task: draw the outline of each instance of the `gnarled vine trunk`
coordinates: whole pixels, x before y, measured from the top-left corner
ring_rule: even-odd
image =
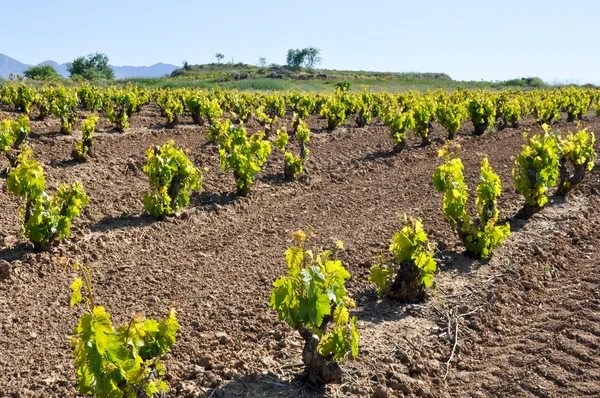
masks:
[[[406,260],[401,262],[400,267],[390,288],[388,295],[392,298],[402,302],[414,302],[423,301],[426,297],[426,293],[425,286],[419,283],[420,273],[419,269],[412,260]]]
[[[393,153],[397,154],[402,152],[406,146],[406,140],[402,140],[402,141],[396,144],[393,149]]]
[[[305,366],[305,370],[310,381],[315,384],[328,383],[340,381],[342,377],[342,372],[339,364],[330,357],[325,357],[319,354],[318,350],[319,338],[309,330],[301,326],[297,329],[305,341],[305,345],[303,351],[303,362]]]
[[[564,157],[560,162],[559,175],[559,179],[558,188],[556,194],[561,196],[565,196],[569,192],[584,179],[586,171],[585,166],[587,162],[583,164],[579,165],[574,165],[573,175],[571,176],[567,167],[567,161]]]

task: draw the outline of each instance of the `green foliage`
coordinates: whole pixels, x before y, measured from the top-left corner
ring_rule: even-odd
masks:
[[[469,99],[467,107],[470,117],[475,127],[477,134],[483,134],[483,132],[494,124],[496,112],[496,108],[492,99],[488,94],[477,92]]]
[[[14,120],[6,119],[0,121],[0,151],[8,154],[11,149],[18,150],[30,132],[29,119],[27,116],[23,115]]]
[[[468,115],[466,107],[463,101],[451,98],[448,96],[440,99],[438,102],[436,110],[436,119],[442,126],[448,130],[449,134],[449,139],[453,139],[455,134],[459,131],[462,123],[466,119]]]
[[[90,154],[93,143],[94,143],[93,136],[95,129],[96,124],[98,121],[98,115],[92,114],[82,122],[81,131],[82,129],[82,139],[76,142],[73,153],[73,157],[78,161],[85,162],[89,154]]]
[[[422,144],[426,145],[430,143],[429,134],[435,114],[437,106],[436,102],[432,95],[424,94],[415,98],[411,105],[411,109],[414,111],[413,116],[415,121],[414,130],[415,134],[422,139]]]
[[[395,279],[398,272],[404,261],[410,261],[419,269],[417,284],[428,288],[433,286],[433,276],[437,269],[436,261],[433,257],[433,249],[428,242],[428,239],[423,227],[421,219],[408,219],[405,215],[404,219],[405,225],[402,230],[394,235],[389,248],[394,257],[394,263],[382,263],[373,265],[370,271],[370,275],[369,280],[376,285],[378,293],[387,292]]]
[[[35,105],[38,98],[36,91],[34,87],[24,83],[20,83],[16,88],[16,95],[14,98],[14,106],[16,106],[18,110],[28,115],[33,111]]]
[[[103,105],[103,99],[104,93],[102,89],[96,86],[91,85],[87,82],[83,82],[76,92],[83,108],[88,110],[92,112],[95,112],[101,109]]]
[[[547,93],[543,94],[539,93],[532,94],[530,105],[533,116],[538,124],[551,124],[553,120],[560,118],[559,106],[553,94]]]
[[[277,135],[274,142],[277,148],[284,152],[284,174],[286,178],[291,179],[301,174],[304,170],[304,165],[308,158],[310,151],[305,145],[307,144],[310,139],[310,130],[304,120],[301,119],[295,114],[292,123],[295,127],[296,132],[295,136],[300,144],[300,152],[297,156],[286,150],[289,139],[288,133],[285,129],[277,131]]]
[[[557,141],[556,134],[552,132],[549,125],[543,124],[544,134],[537,134],[529,138],[528,145],[523,145],[522,150],[515,162],[517,167],[513,169],[514,185],[517,191],[523,195],[528,205],[537,208],[543,208],[548,201],[547,194],[550,188],[556,185],[559,172],[559,154],[560,150]],[[523,136],[527,140],[527,133]]]
[[[342,102],[338,96],[334,95],[327,100],[323,105],[320,112],[321,116],[327,118],[328,122],[327,130],[332,130],[341,125],[346,117],[346,106],[343,101]]]
[[[179,97],[177,93],[168,90],[161,93],[157,98],[157,103],[166,119],[167,128],[172,128],[178,124],[179,124],[179,117],[183,114],[184,108],[184,104],[182,98]]]
[[[102,79],[114,79],[114,72],[108,64],[109,60],[108,55],[96,52],[85,57],[79,57],[69,64],[67,68],[70,74],[73,79],[93,80]]]
[[[112,324],[111,317],[104,307],[95,305],[92,288],[91,269],[76,263],[73,268],[77,271],[81,270],[82,278],[77,277],[70,286],[72,293],[70,303],[71,307],[85,300],[89,310],[81,315],[77,327],[73,330],[71,344],[75,358],[74,362],[77,370],[77,390],[83,394],[90,394],[100,397],[152,397],[168,391],[168,385],[162,378],[166,372],[160,360],[175,344],[177,333],[180,329],[174,308],[170,310],[168,316],[160,321],[139,316],[133,316],[128,323],[116,328]]]
[[[53,89],[51,94],[52,98],[51,105],[51,111],[56,117],[60,118],[61,125],[60,130],[61,133],[70,135],[72,132],[73,126],[77,119],[77,113],[78,99],[76,91],[60,86]]]
[[[587,171],[591,171],[595,165],[594,160],[596,156],[594,147],[595,141],[595,136],[593,132],[589,133],[587,129],[583,129],[574,134],[569,132],[565,138],[561,140],[561,157],[576,166],[584,166]]]
[[[22,211],[25,217],[24,224],[22,230],[25,236],[33,243],[36,250],[47,250],[54,241],[69,237],[72,219],[79,215],[82,209],[87,205],[89,200],[81,184],[75,183],[71,186],[64,185],[60,186],[56,194],[52,197],[45,193],[45,180],[42,167],[33,158],[32,150],[25,147],[17,159],[17,166],[10,171],[7,180],[7,187],[14,195],[25,199],[26,204]]]
[[[292,234],[296,242],[285,253],[288,270],[287,276],[282,277],[275,281],[269,304],[271,308],[279,313],[279,319],[284,321],[292,328],[301,332],[306,329],[319,338],[318,354],[324,357],[331,357],[336,361],[340,361],[351,351],[353,356],[358,356],[358,343],[359,335],[356,329],[356,317],[350,318],[349,309],[355,306],[354,302],[348,295],[344,284],[351,276],[343,266],[340,260],[334,259],[336,252],[326,251],[320,252],[314,258],[312,251],[306,249],[306,235],[302,230]],[[336,247],[341,248],[342,244],[338,242]]]
[[[415,128],[414,112],[412,110],[390,109],[384,115],[384,123],[389,128],[391,137],[397,145],[405,145],[407,130]]]
[[[233,170],[239,195],[244,195],[248,193],[254,179],[266,161],[267,157],[271,152],[271,146],[268,140],[264,139],[264,133],[261,132],[249,137],[244,127],[241,125],[237,127],[229,124],[229,128],[222,129],[219,135],[216,139],[220,147],[219,151],[221,168],[225,171]]]
[[[24,71],[23,75],[28,79],[35,80],[44,81],[48,81],[59,80],[61,77],[57,72],[52,65],[40,65],[36,66],[33,66]]]
[[[557,194],[562,195],[566,194],[584,179],[586,171],[591,171],[595,165],[594,160],[596,156],[594,147],[595,141],[595,137],[594,133],[588,133],[587,129],[583,129],[574,134],[570,132],[560,141],[561,153],[559,171],[559,180]],[[568,168],[569,164],[573,170],[573,176],[571,176]]]
[[[486,157],[482,161],[480,183],[477,189],[476,205],[478,210],[479,218],[475,223],[471,223],[471,217],[467,210],[468,188],[464,180],[463,172],[464,166],[454,150],[445,146],[439,153],[440,157],[445,157],[445,162],[437,168],[433,176],[433,184],[437,191],[443,193],[443,205],[442,209],[444,216],[462,240],[469,254],[486,259],[490,257],[495,249],[500,246],[510,234],[510,227],[508,223],[500,226],[496,225],[499,213],[496,207],[497,199],[502,191],[501,181],[493,171]]]
[[[157,218],[163,218],[168,215],[172,215],[190,202],[189,191],[202,189],[202,174],[194,166],[183,151],[173,146],[175,142],[171,141],[159,147],[150,148],[147,152],[147,162],[144,166],[143,170],[149,178],[152,191],[144,196],[144,210]]]

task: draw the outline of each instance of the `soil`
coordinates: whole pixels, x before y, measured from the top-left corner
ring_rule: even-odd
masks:
[[[58,120],[33,121],[30,139],[36,158],[44,163],[49,193],[63,183],[82,182],[91,202],[72,226],[72,236],[47,253],[36,254],[20,233],[19,207],[23,204],[3,188],[0,197],[0,270],[6,279],[0,281],[0,396],[29,397],[76,397],[74,365],[68,340],[83,307],[69,308],[69,286],[74,276],[56,261],[63,255],[94,265],[95,299],[111,313],[115,324],[124,324],[132,313],[161,318],[175,304],[182,329],[174,349],[164,358],[172,397],[391,396],[448,397],[575,397],[600,395],[600,255],[597,249],[600,239],[600,171],[596,168],[564,199],[557,198],[527,221],[514,218],[524,201],[513,189],[511,170],[526,129],[538,130],[528,118],[518,127],[474,137],[472,124],[466,123],[455,137],[464,147],[465,179],[473,194],[478,183],[481,154],[485,154],[505,185],[498,207],[512,228],[512,235],[488,262],[470,258],[441,215],[442,196],[432,187],[431,176],[439,162],[436,154],[448,132],[435,124],[431,145],[423,148],[414,136],[401,154],[394,155],[387,129],[378,122],[359,129],[348,123],[328,133],[325,119],[311,118],[309,176],[288,183],[283,177],[283,156],[275,149],[247,197],[236,197],[233,175],[220,171],[217,147],[206,142],[206,127],[195,126],[188,114],[175,129],[166,129],[157,107],[150,105],[131,118],[131,128],[123,134],[114,132],[104,119],[99,123],[93,158],[82,164],[70,160],[73,143],[80,135],[60,136]],[[267,304],[274,280],[287,271],[282,254],[290,243],[287,233],[299,229],[314,230],[313,246],[330,247],[332,236],[346,243],[340,257],[353,276],[347,287],[357,303],[356,314],[361,337],[359,357],[342,363],[343,383],[321,387],[308,384],[302,376],[302,337],[281,322]],[[438,244],[438,287],[423,304],[403,304],[378,297],[367,279],[374,256],[386,251],[393,233],[401,229],[403,213],[421,218],[431,241]],[[187,149],[196,166],[206,168],[203,191],[192,195],[191,203],[177,218],[158,221],[142,214],[142,193],[148,191],[148,180],[142,170],[146,149],[170,140]],[[600,131],[600,121],[590,114],[583,119],[590,131]],[[260,126],[252,121],[246,126],[253,132]],[[575,125],[557,123],[562,132]],[[5,117],[17,117],[5,110]]]

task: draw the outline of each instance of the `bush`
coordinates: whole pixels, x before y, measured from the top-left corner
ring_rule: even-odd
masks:
[[[428,243],[428,239],[420,219],[408,219],[405,215],[405,227],[393,237],[389,250],[394,256],[394,262],[384,262],[371,266],[369,281],[373,282],[377,288],[378,294],[385,293],[391,297],[404,302],[419,301],[425,298],[426,288],[433,287],[433,276],[437,269],[436,261],[433,257],[433,248]]]
[[[466,248],[468,254],[485,259],[490,257],[495,249],[500,246],[510,234],[510,227],[508,223],[500,226],[496,225],[499,215],[496,204],[502,190],[500,178],[494,173],[486,158],[482,159],[481,173],[480,177],[481,181],[477,189],[476,207],[478,211],[479,219],[473,223],[467,210],[468,188],[464,181],[462,161],[448,145],[439,151],[439,157],[445,157],[445,162],[437,168],[433,176],[433,183],[436,190],[443,193],[443,212],[444,216],[454,231],[461,239]],[[461,147],[456,145],[457,150]]]
[[[11,170],[7,179],[7,189],[16,196],[24,198],[26,202],[23,212],[24,218],[23,233],[34,245],[36,251],[48,250],[54,242],[70,236],[70,230],[72,221],[88,203],[88,198],[80,183],[76,183],[71,186],[64,185],[60,186],[56,194],[52,197],[45,193],[45,180],[42,167],[33,158],[33,153],[30,148],[24,147],[17,159],[17,167]]]
[[[173,147],[174,142],[170,141],[169,143],[151,148],[147,152],[148,160],[143,169],[150,180],[152,191],[144,196],[144,210],[158,219],[163,219],[167,216],[172,215],[190,202],[189,191],[202,189],[202,174],[193,165],[182,150]]]
[[[98,121],[98,115],[93,114],[83,121],[81,129],[82,131],[82,139],[76,142],[74,148],[72,152],[72,156],[76,161],[81,162],[85,162],[88,156],[93,156],[92,150],[93,140],[93,136],[95,129],[96,124]]]
[[[358,346],[359,334],[356,329],[357,317],[350,318],[349,309],[356,305],[347,293],[344,282],[351,277],[340,260],[335,259],[336,250],[343,249],[343,244],[338,241],[334,251],[323,251],[314,256],[306,247],[306,234],[301,230],[290,235],[295,239],[295,245],[291,246],[285,253],[288,271],[287,275],[275,281],[269,304],[272,309],[278,312],[280,320],[284,320],[292,329],[297,330],[304,340],[303,361],[310,380],[314,383],[340,381],[342,374],[339,364],[351,351],[353,357],[358,356]]]
[[[108,64],[109,60],[108,55],[96,52],[95,54],[90,54],[85,57],[78,57],[73,62],[68,64],[67,68],[72,79],[94,80],[103,79],[114,79],[114,71]]]
[[[0,121],[0,151],[5,153],[11,167],[15,166],[17,157],[21,153],[21,149],[30,131],[29,122],[29,118],[24,115],[15,120],[10,120],[8,119]]]
[[[245,129],[242,125],[236,127],[227,122],[215,138],[220,147],[219,151],[221,168],[225,171],[232,170],[236,180],[237,194],[243,196],[247,195],[253,183],[254,178],[258,173],[266,161],[267,157],[271,152],[271,146],[268,140],[265,139],[264,132],[260,132],[254,135],[249,137]]]
[[[559,170],[559,180],[557,194],[561,195],[565,195],[584,179],[586,171],[591,171],[595,164],[594,161],[596,154],[594,149],[595,139],[594,132],[588,133],[587,129],[583,129],[574,134],[569,132],[566,138],[561,140],[561,156]],[[568,170],[572,168],[572,173]]]
[[[175,309],[171,309],[167,317],[159,322],[153,319],[146,319],[142,316],[133,316],[130,321],[117,328],[113,326],[110,314],[101,306],[96,305],[93,295],[91,269],[76,263],[72,266],[75,271],[81,271],[82,278],[77,277],[70,286],[72,290],[70,305],[73,306],[85,301],[89,310],[81,315],[77,326],[74,330],[71,341],[77,372],[77,389],[82,394],[92,394],[99,397],[152,397],[168,391],[168,385],[162,378],[166,372],[160,358],[174,346],[180,326],[177,321]]]
[[[24,71],[24,75],[27,79],[45,81],[59,80],[61,77],[54,68],[53,66],[49,65],[39,65],[37,66],[33,66]]]
[[[290,152],[286,150],[289,139],[287,132],[285,129],[277,131],[277,136],[275,139],[275,144],[284,154],[284,176],[286,180],[291,180],[302,173],[304,169],[304,165],[308,158],[310,152],[306,145],[310,139],[310,135],[311,131],[303,120],[299,119],[297,115],[294,115],[293,122],[296,131],[295,136],[300,145],[300,153],[295,156]]]
[[[550,188],[556,185],[559,173],[559,156],[560,150],[558,145],[557,136],[546,123],[542,127],[544,131],[543,134],[537,134],[528,139],[528,145],[524,145],[514,164],[518,165],[512,171],[515,189],[524,196],[526,202],[524,207],[518,215],[523,218],[529,218],[544,207],[548,201],[547,194]],[[523,138],[527,139],[526,133]]]

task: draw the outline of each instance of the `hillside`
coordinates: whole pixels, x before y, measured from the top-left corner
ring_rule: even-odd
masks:
[[[116,79],[127,78],[153,78],[168,75],[178,68],[174,65],[160,63],[149,66],[111,66],[115,73]],[[7,79],[10,74],[21,74],[27,69],[32,66],[21,62],[4,54],[0,54],[0,77]],[[47,60],[37,65],[52,65],[58,73],[64,77],[70,77],[67,68],[67,63],[60,64],[51,60]]]

